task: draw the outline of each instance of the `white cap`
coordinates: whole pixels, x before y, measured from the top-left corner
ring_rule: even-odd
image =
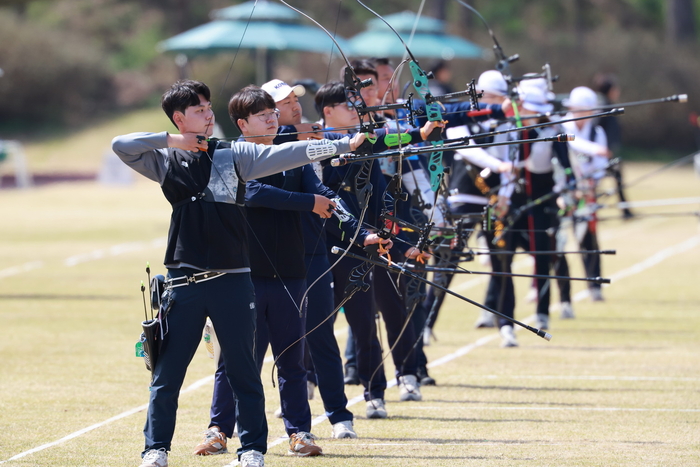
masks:
[[[477,84],[477,91],[484,91],[501,95],[508,95],[508,86],[502,74],[496,70],[489,70],[484,72],[479,76]]]
[[[548,91],[539,86],[519,86],[519,97],[522,102],[522,107],[528,110],[539,113],[545,113],[553,111],[553,106],[549,101]]]
[[[303,96],[307,90],[301,85],[297,85],[292,87],[283,81],[278,79],[274,79],[262,85],[261,88],[269,94],[270,94],[275,102],[278,102],[285,99],[293,92],[298,97]]]
[[[540,89],[546,93],[547,98],[550,102],[556,100],[556,95],[549,90],[549,83],[545,78],[539,77],[538,78],[528,79],[521,80],[518,86],[520,90],[521,89],[529,87],[535,87]]]
[[[598,99],[596,93],[591,89],[584,86],[573,88],[568,98],[563,100],[563,105],[569,108],[582,109],[590,109],[595,108],[598,104]]]

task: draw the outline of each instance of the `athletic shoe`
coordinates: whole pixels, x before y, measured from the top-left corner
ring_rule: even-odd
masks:
[[[279,419],[283,418],[282,411],[281,407],[278,407],[273,414],[275,418],[279,418]]]
[[[245,452],[241,454],[240,459],[240,467],[264,467],[264,458],[263,454],[259,452],[254,450],[250,450]],[[232,464],[236,463],[234,461]]]
[[[505,325],[500,328],[499,332],[502,338],[501,347],[507,348],[508,347],[517,347],[518,345],[515,335],[514,331],[513,326],[509,325]]]
[[[353,423],[351,420],[347,420],[336,423],[332,425],[332,438],[337,439],[356,439],[357,435],[353,428]]]
[[[360,383],[359,375],[356,366],[347,366],[345,369],[344,385],[359,385]]]
[[[168,454],[164,447],[160,449],[152,449],[146,452],[146,453],[143,457],[141,467],[168,467]]]
[[[535,327],[536,327],[542,330],[548,330],[549,328],[549,315],[543,314],[537,314],[536,317],[535,323]]]
[[[426,367],[418,367],[417,372],[417,377],[420,381],[420,386],[436,386],[436,380],[429,375]]]
[[[308,400],[313,400],[314,398],[314,393],[316,385],[312,382],[311,381],[307,381],[307,386]]]
[[[481,314],[477,320],[475,324],[475,328],[494,328],[496,325],[495,321],[497,316],[492,313],[485,310],[482,310]]]
[[[589,293],[592,301],[595,302],[600,302],[604,301],[601,288],[595,287],[589,289]]]
[[[195,447],[194,455],[215,455],[228,453],[227,448],[227,440],[225,434],[220,432],[219,427],[213,426],[205,431],[205,435],[203,441]]]
[[[532,303],[537,301],[538,293],[538,291],[536,287],[531,287],[528,293],[525,298],[525,302]]]
[[[575,317],[574,312],[572,306],[570,302],[561,302],[561,316],[560,314],[561,319],[574,319]]]
[[[399,377],[399,387],[400,401],[422,401],[422,395],[419,388],[420,386],[415,375],[405,375]]]
[[[388,415],[385,407],[385,403],[383,399],[376,398],[366,402],[366,415],[368,419],[382,419],[387,418]]]
[[[321,446],[316,445],[314,441],[316,437],[310,433],[304,432],[299,432],[291,435],[289,441],[289,449],[287,455],[294,456],[299,456],[303,457],[308,456],[317,456],[323,454]]]

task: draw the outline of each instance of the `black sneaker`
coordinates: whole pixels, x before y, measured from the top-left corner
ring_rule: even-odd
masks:
[[[359,385],[360,381],[357,369],[355,366],[347,366],[345,369],[344,385]]]
[[[427,368],[423,367],[419,367],[417,370],[417,377],[420,382],[421,386],[436,386],[436,380],[430,377],[427,371]]]

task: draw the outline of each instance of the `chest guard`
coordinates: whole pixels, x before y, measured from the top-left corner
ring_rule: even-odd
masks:
[[[204,201],[234,204],[244,207],[245,201],[245,182],[242,181],[237,171],[234,161],[230,143],[225,143],[211,140],[207,153],[211,160],[211,171],[208,184],[204,191]]]

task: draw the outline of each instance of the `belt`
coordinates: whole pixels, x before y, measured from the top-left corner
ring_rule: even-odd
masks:
[[[190,285],[192,283],[198,283],[214,279],[223,275],[227,273],[221,272],[201,272],[203,273],[198,273],[191,276],[183,276],[175,278],[170,278],[166,279],[165,283],[167,288],[173,288]]]

